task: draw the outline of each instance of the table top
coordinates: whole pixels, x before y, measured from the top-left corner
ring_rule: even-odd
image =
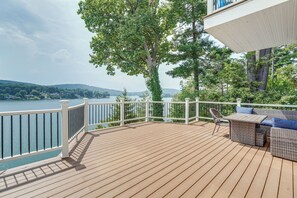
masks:
[[[232,114],[228,116],[224,117],[224,119],[232,121],[244,122],[260,124],[261,122],[267,118],[267,116],[265,115],[248,114],[237,113],[233,113],[235,114]]]

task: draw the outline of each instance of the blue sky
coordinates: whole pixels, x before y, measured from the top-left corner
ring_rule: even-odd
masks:
[[[133,77],[117,72],[116,76],[108,76],[104,68],[96,68],[88,62],[90,53],[89,42],[92,36],[84,26],[84,23],[77,14],[78,4],[79,0],[7,0],[1,1],[0,12],[0,79],[12,80],[36,83],[45,85],[71,83],[80,83],[108,88],[121,89],[126,88],[130,91],[140,91],[146,89],[143,76]],[[166,71],[170,70],[171,66],[163,65],[160,69],[160,73],[161,83],[164,88],[174,88],[179,89],[181,79],[173,79],[165,74]]]

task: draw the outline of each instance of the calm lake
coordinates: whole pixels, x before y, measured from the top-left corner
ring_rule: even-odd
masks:
[[[60,108],[60,100],[40,100],[36,101],[0,101],[0,112],[14,111],[33,110],[55,109]],[[27,157],[23,159],[19,159],[5,162],[0,162],[0,170],[4,170],[26,164],[46,159],[57,156],[60,152],[58,151]],[[10,152],[11,152],[10,141],[11,138],[9,134],[4,134],[4,156],[8,157]],[[96,99],[89,99],[89,102],[116,102],[116,96],[112,96],[110,98]],[[25,124],[21,127],[25,129],[23,129],[23,135],[22,139],[24,139],[23,144],[23,151],[26,151],[28,148],[26,144],[26,140],[28,136],[26,131],[27,127]],[[6,117],[4,120],[4,132],[10,131],[10,117]],[[83,99],[74,99],[69,101],[69,105],[72,106],[84,103],[83,102]],[[15,145],[18,145],[20,138],[18,134],[19,133],[15,133],[13,137],[13,141]],[[33,140],[30,146],[33,148],[38,147],[42,148],[42,145],[36,145]],[[38,136],[39,142],[42,142],[42,134]],[[167,102],[167,101],[171,101],[172,98],[166,98],[162,99]],[[14,125],[18,126],[18,121],[16,118],[14,121]],[[40,123],[40,128],[42,125],[42,119],[41,117],[38,119]],[[46,137],[46,144],[49,145],[49,137]],[[138,99],[140,98],[136,96],[131,96],[131,98]],[[18,151],[20,147],[14,147],[14,150]],[[33,134],[32,140],[37,139]],[[54,134],[53,138],[55,139],[57,135]],[[15,131],[19,131],[19,128],[16,128]],[[54,147],[58,142],[54,143]],[[39,130],[41,133],[42,129]],[[19,153],[13,152],[15,154]]]

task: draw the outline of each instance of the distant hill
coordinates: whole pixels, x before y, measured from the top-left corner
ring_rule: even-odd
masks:
[[[57,85],[50,85],[50,86],[63,89],[86,89],[92,91],[107,92],[112,96],[114,96],[121,95],[122,91],[121,91],[110,89],[103,88],[92,86],[81,84],[61,84]]]
[[[180,92],[180,91],[176,89],[164,88],[163,91],[163,97],[171,97]],[[144,91],[140,92],[128,92],[128,95],[131,96],[141,96],[146,92]]]
[[[57,87],[55,88],[66,89],[86,89],[90,91],[107,92],[111,95],[109,96],[117,96],[122,94],[122,91],[118,90],[104,88],[86,85],[84,84],[59,84],[55,85],[41,85],[39,86]],[[179,92],[179,90],[175,89],[164,88],[163,91],[163,96],[166,97],[171,97]],[[37,85],[37,84],[21,82],[16,81],[4,80],[0,80],[0,84],[24,84]],[[143,95],[145,91],[140,91],[142,92],[128,92],[128,95],[131,96],[141,96]]]
[[[32,83],[28,83],[15,81],[5,80],[0,80],[0,84],[27,84],[34,85]]]

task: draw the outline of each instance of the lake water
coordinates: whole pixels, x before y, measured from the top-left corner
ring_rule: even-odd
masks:
[[[32,140],[30,146],[34,152],[34,148],[42,149],[42,143],[44,138],[45,136],[46,141],[46,147],[49,148],[49,135],[43,136],[42,131],[42,115],[38,117],[39,129],[39,133],[38,140],[39,144],[35,143],[36,137],[34,135],[34,129],[30,128],[33,132],[30,136],[28,134],[28,121],[34,125],[34,120],[30,121],[25,117],[21,118],[24,123],[22,126],[23,130],[22,129],[23,136],[21,139],[18,131],[20,130],[19,124],[20,118],[16,117],[13,121],[14,127],[14,131],[13,139],[14,145],[14,150],[13,154],[16,155],[18,154],[20,148],[19,143],[22,138],[23,144],[22,149],[25,154],[28,150],[28,136],[29,136]],[[60,108],[60,100],[40,100],[36,101],[0,101],[0,112],[14,111],[33,110],[55,109]],[[27,157],[23,159],[19,159],[5,162],[0,162],[0,170],[4,170],[26,164],[46,159],[57,156],[60,152],[58,151]],[[9,156],[11,152],[10,143],[11,138],[10,134],[5,134],[4,143],[4,156]],[[110,98],[96,99],[89,99],[89,102],[116,102],[116,96],[111,96]],[[10,117],[4,117],[4,131],[10,132]],[[83,99],[74,99],[68,101],[70,106],[78,105],[83,103]],[[57,136],[59,136],[57,131],[54,128],[52,138],[57,141],[52,143],[54,147],[59,144]],[[164,101],[171,101],[171,98],[164,98]],[[136,95],[130,98],[140,99]],[[50,123],[47,121],[45,124],[48,126]],[[55,120],[55,115],[53,115],[53,120]]]

